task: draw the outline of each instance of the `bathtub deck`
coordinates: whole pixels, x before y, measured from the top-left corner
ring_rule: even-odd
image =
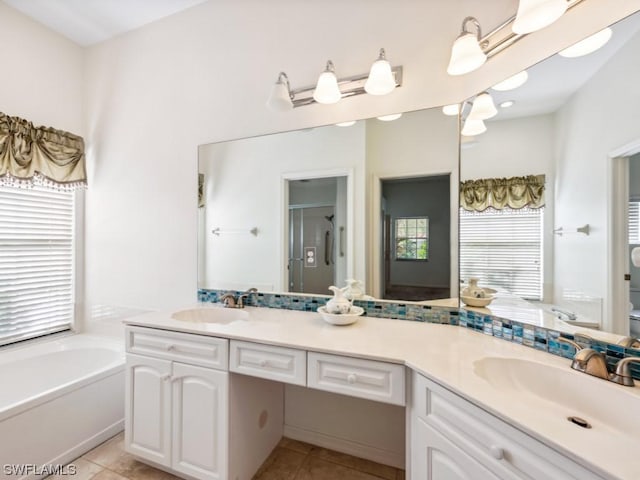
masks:
[[[253,480],[326,480],[330,479],[351,480],[405,480],[404,471],[377,463],[289,439],[284,437],[260,468]],[[120,433],[72,462],[77,467],[77,474],[73,476],[50,476],[47,480],[91,480],[170,480],[179,478],[146,465],[136,460],[124,451],[124,434]]]

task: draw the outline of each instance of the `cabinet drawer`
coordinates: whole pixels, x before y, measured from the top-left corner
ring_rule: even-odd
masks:
[[[242,374],[304,386],[306,385],[306,351],[247,342],[237,341],[232,340],[230,346],[230,371]]]
[[[189,364],[224,370],[228,370],[228,340],[213,337],[160,330],[142,327],[126,327],[126,346],[127,352],[152,356],[171,360],[175,360]]]
[[[400,365],[381,362],[334,355],[308,352],[308,387],[398,405],[405,406],[405,380],[404,367]]]
[[[474,457],[501,478],[543,479],[584,480],[602,480],[599,476],[567,458],[535,439],[461,398],[437,384],[413,372],[412,412],[414,416],[418,417],[437,430],[468,454]]]

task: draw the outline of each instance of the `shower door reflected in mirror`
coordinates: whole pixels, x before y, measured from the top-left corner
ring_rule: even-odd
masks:
[[[346,276],[346,267],[344,241],[347,214],[346,209],[346,194],[347,184],[346,177],[329,177],[288,181],[289,204],[288,209],[289,222],[288,275],[288,292],[326,294],[330,285],[342,284]]]

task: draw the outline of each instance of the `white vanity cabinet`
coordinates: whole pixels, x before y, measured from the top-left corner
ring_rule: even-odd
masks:
[[[125,449],[139,457],[182,474],[201,480],[224,480],[228,478],[228,443],[227,439],[229,412],[229,372],[215,369],[211,365],[226,366],[227,350],[227,340],[215,338],[140,328],[128,327],[127,334],[125,429]],[[141,350],[145,351],[145,355],[133,353]]]
[[[509,425],[464,399],[419,374],[412,372],[410,403],[408,415],[409,425],[410,456],[410,480],[424,480],[428,479],[449,480],[483,479],[524,480],[552,479],[557,480],[603,480],[600,476],[578,464],[549,447]]]

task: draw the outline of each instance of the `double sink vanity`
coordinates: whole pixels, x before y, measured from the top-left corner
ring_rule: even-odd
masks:
[[[177,312],[154,312],[126,320],[127,371],[125,449],[142,460],[186,478],[249,480],[283,435],[284,383],[405,407],[407,479],[640,479],[640,461],[634,455],[640,445],[640,387],[620,386],[570,369],[571,361],[457,326],[366,317],[347,327],[327,325],[317,313],[268,308],[225,309],[216,304],[202,304]]]

